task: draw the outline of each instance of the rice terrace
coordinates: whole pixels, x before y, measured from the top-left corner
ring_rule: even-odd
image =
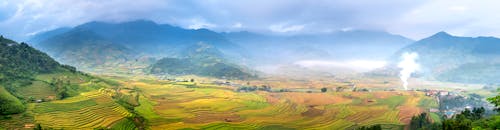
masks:
[[[491,0],[480,1],[454,0],[393,1],[339,0],[318,1],[212,0],[199,1],[189,0],[143,0],[139,1],[123,0],[100,1],[92,0],[2,0],[0,4],[0,130],[353,130],[500,130],[500,34],[497,14],[499,2]]]

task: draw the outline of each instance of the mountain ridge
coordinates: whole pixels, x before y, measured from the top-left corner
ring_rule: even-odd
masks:
[[[458,82],[471,83],[498,83],[499,81],[500,75],[490,75],[487,77],[483,77],[471,73],[478,72],[489,72],[482,69],[489,69],[494,70],[495,66],[500,66],[500,53],[495,50],[500,50],[500,39],[493,37],[464,37],[454,36],[442,31],[414,43],[403,48],[393,55],[392,61],[397,62],[400,55],[404,52],[417,52],[419,55],[418,61],[423,67],[421,73],[432,79],[437,79],[437,80]],[[474,66],[472,67],[464,67],[466,66]]]

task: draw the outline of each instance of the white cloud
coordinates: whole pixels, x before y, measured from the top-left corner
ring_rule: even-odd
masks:
[[[284,33],[291,32],[295,32],[300,31],[304,29],[304,25],[290,25],[280,24],[276,24],[278,25],[273,25],[269,26],[269,29],[274,32]]]
[[[236,28],[242,28],[243,27],[242,23],[236,22],[238,23],[236,23],[231,27]]]
[[[9,4],[8,1],[2,1],[1,3],[0,1],[0,6],[3,7],[7,6]]]
[[[448,8],[448,9],[452,11],[463,12],[467,10],[467,7],[463,6],[452,6]]]
[[[386,27],[386,29],[393,33],[399,34],[416,39],[424,38],[433,34],[439,31],[445,31],[454,34],[464,36],[493,36],[500,37],[500,25],[496,22],[500,20],[500,16],[495,13],[500,11],[497,5],[499,5],[500,1],[494,0],[471,1],[469,0],[439,0],[435,1],[428,1],[419,6],[415,7],[411,12],[402,14],[399,18],[392,20],[391,25]]]
[[[214,24],[210,23],[203,20],[197,19],[193,19],[191,22],[193,23],[186,28],[193,29],[198,29],[205,28],[209,29],[214,28],[217,26]]]
[[[345,32],[348,31],[352,31],[354,29],[351,27],[344,27],[346,28],[343,28],[340,30]]]

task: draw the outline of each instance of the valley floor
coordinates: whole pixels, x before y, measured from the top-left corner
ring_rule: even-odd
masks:
[[[241,81],[227,82],[212,79],[196,78],[191,81],[187,76],[185,80],[162,80],[155,77],[141,76],[135,77],[101,76],[104,82],[89,81],[79,83],[82,88],[88,87],[88,91],[84,92],[79,95],[61,100],[38,103],[29,103],[26,113],[12,116],[16,119],[26,118],[25,122],[10,123],[17,126],[7,128],[32,128],[34,124],[40,124],[43,128],[82,129],[92,129],[97,127],[109,129],[135,129],[139,128],[162,129],[354,129],[361,126],[380,124],[386,129],[402,129],[410,122],[411,117],[422,112],[428,112],[432,108],[438,108],[438,102],[434,97],[426,96],[424,92],[418,91],[406,91],[390,89],[381,89],[389,83],[382,81],[378,84],[368,85],[369,83],[357,85],[369,89],[354,91],[352,83],[338,82],[331,85],[340,87],[328,87],[324,93],[318,88],[311,87],[303,88],[294,87],[290,88],[267,88],[263,86],[262,82],[252,81],[245,83]],[[440,120],[437,113],[431,113],[431,117],[436,121]],[[3,126],[9,122],[2,122]]]

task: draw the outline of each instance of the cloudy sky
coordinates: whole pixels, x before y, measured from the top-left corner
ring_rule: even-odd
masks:
[[[454,35],[465,36],[495,36],[500,37],[500,15],[496,15],[500,10],[497,6],[500,5],[500,1],[492,0],[475,1],[471,0],[272,0],[155,0],[14,0],[0,0],[0,34],[21,41],[36,33],[60,27],[74,26],[91,21],[119,22],[140,19],[148,19],[159,23],[170,24],[193,29],[206,28],[221,32],[246,30],[263,33],[288,34],[324,33],[336,31],[361,29],[368,30],[381,30],[402,35],[417,40],[433,34],[439,31],[445,31]]]

